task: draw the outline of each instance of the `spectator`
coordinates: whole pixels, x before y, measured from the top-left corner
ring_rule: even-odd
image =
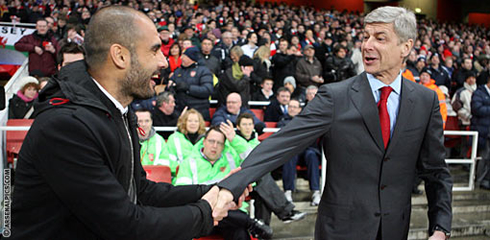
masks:
[[[221,63],[221,70],[225,70],[230,67],[233,63],[230,57],[230,51],[233,46],[232,33],[228,31],[225,31],[222,35],[221,41],[216,44],[213,48],[212,52],[210,53],[219,59]]]
[[[487,79],[490,77],[490,50],[489,48],[489,53],[484,55],[482,58],[485,60],[482,60],[482,71],[478,74],[477,81],[477,86],[485,84]]]
[[[408,69],[411,73],[413,76],[415,80],[415,82],[419,82],[420,81],[419,76],[419,71],[416,66],[417,64],[417,53],[415,49],[412,49],[406,61],[406,69]]]
[[[249,32],[251,33],[248,33],[246,39],[247,39],[247,43],[241,47],[243,51],[244,55],[248,56],[249,58],[253,58],[254,53],[257,48],[258,38],[257,34],[253,32]]]
[[[205,134],[202,142],[192,150],[189,156],[181,163],[177,177],[176,185],[205,184],[211,184],[221,181],[232,170],[236,168],[240,165],[241,161],[236,152],[225,143],[225,136],[218,126],[212,126]],[[221,221],[215,228],[216,231],[222,234],[225,240],[250,240],[250,234],[256,237],[270,239],[272,236],[272,229],[261,221],[249,217],[246,212],[247,203],[239,210],[233,210],[228,212],[228,216]]]
[[[322,66],[320,62],[314,57],[315,51],[313,45],[306,45],[303,50],[304,58],[298,60],[296,67],[295,77],[298,81],[299,86],[305,88],[310,85],[314,85],[319,86],[325,82],[322,75]]]
[[[251,79],[251,92],[255,92],[260,89],[260,83],[261,85],[263,79],[268,77],[271,76],[271,64],[272,64],[270,60],[270,48],[266,46],[260,46],[254,54],[254,59],[253,57],[254,65],[253,64],[254,70]]]
[[[167,159],[171,161],[175,161],[178,163],[177,166],[171,166],[172,174],[175,175],[176,171],[176,167],[182,163],[182,161],[188,157],[195,145],[202,137],[206,130],[204,120],[202,116],[199,112],[194,109],[190,109],[186,111],[179,117],[177,125],[177,130],[168,137],[167,143],[166,156],[163,157],[163,159]]]
[[[293,99],[293,98],[299,101],[301,102],[299,103],[305,103],[306,100],[305,91],[303,88],[299,87],[297,87],[295,78],[293,76],[289,76],[284,79],[284,87],[288,89],[292,94],[291,95],[291,99]]]
[[[347,50],[345,47],[339,44],[334,47],[334,55],[328,57],[325,63],[324,78],[327,83],[341,81],[347,79],[356,75],[356,71],[353,62],[347,56],[346,58]]]
[[[459,89],[463,86],[467,76],[468,72],[476,72],[473,70],[473,66],[472,59],[468,58],[464,58],[460,68],[454,73],[453,80],[454,83],[456,88],[454,89]]]
[[[58,70],[62,67],[70,63],[84,59],[83,52],[83,48],[79,45],[75,43],[71,42],[62,45],[59,52],[58,53]]]
[[[215,76],[219,76],[220,73],[221,75],[221,64],[219,59],[211,54],[211,50],[213,49],[213,43],[210,39],[206,38],[202,40],[201,45],[201,54],[202,52],[204,62],[206,66]]]
[[[431,79],[431,77],[433,74],[429,68],[424,68],[420,73],[420,84],[421,84],[430,89],[436,92],[439,102],[439,107],[443,122],[443,128],[445,128],[445,124],[447,120],[447,110],[445,98],[445,95],[435,83],[435,80]]]
[[[304,160],[308,170],[308,178],[311,192],[312,190],[311,206],[318,206],[321,196],[319,189],[319,178],[320,150],[318,142],[315,142],[301,153],[295,156],[288,162],[283,165],[283,183],[286,199],[292,202],[292,193],[295,189],[296,166],[300,160]],[[300,113],[302,109],[299,101],[295,99],[290,99],[288,106],[289,110],[287,114],[283,115],[277,125],[278,128],[283,127],[291,121],[294,117]]]
[[[170,80],[174,83],[170,86],[176,93],[176,98],[177,110],[180,112],[186,107],[195,109],[201,113],[206,121],[210,121],[209,108],[209,99],[213,91],[213,79],[212,74],[206,66],[202,66],[197,63],[199,60],[201,55],[197,47],[191,47],[184,52],[182,56],[182,66],[176,69]]]
[[[162,136],[157,133],[153,127],[151,112],[148,110],[137,110],[135,112],[137,119],[139,130],[138,132],[139,142],[141,146],[140,151],[140,160],[142,165],[165,165],[170,167],[171,164],[169,160],[164,159],[160,158],[165,155],[164,151],[166,150],[166,143]],[[172,161],[175,166],[178,163]]]
[[[190,45],[200,48],[200,41],[198,37],[195,34],[194,30],[192,26],[185,26],[182,31],[182,34],[186,37],[184,38],[190,40],[192,44]],[[185,47],[184,49],[186,49]]]
[[[226,100],[226,105],[219,107],[213,116],[211,124],[214,126],[218,126],[222,123],[226,123],[229,119],[236,127],[236,120],[239,115],[243,113],[248,113],[254,116],[255,127],[255,131],[262,135],[265,124],[258,119],[252,111],[242,105],[242,100],[240,94],[232,92],[227,95]]]
[[[478,87],[475,91],[472,96],[471,103],[471,111],[472,115],[471,120],[471,130],[475,130],[478,131],[478,149],[479,153],[482,157],[482,161],[480,161],[477,167],[475,183],[478,186],[483,189],[490,190],[490,152],[488,140],[488,136],[490,125],[490,78],[488,78],[487,83]]]
[[[174,73],[175,70],[181,66],[182,62],[181,55],[182,57],[182,51],[180,46],[176,43],[172,44],[169,51],[170,56],[168,57],[169,67],[171,73]]]
[[[315,85],[311,85],[306,88],[306,103],[310,102],[316,95],[318,90],[318,86],[317,88]]]
[[[439,86],[443,85],[447,87],[449,90],[451,87],[451,80],[448,75],[446,71],[444,71],[444,70],[440,64],[440,58],[439,54],[435,53],[431,55],[430,60],[431,63],[429,68],[431,73],[431,78],[435,81],[435,85]]]
[[[305,37],[304,40],[302,40],[300,44],[301,44],[301,48],[304,49],[306,45],[310,45],[314,47],[320,46],[319,45],[317,41],[316,41],[312,30],[311,29],[307,29],[305,33]]]
[[[234,64],[231,68],[227,69],[224,74],[220,78],[219,82],[218,95],[218,106],[224,105],[228,94],[232,92],[236,92],[240,94],[242,101],[242,106],[248,107],[248,102],[251,96],[250,93],[250,87],[251,75],[254,70],[253,64],[253,60],[243,54],[240,58],[239,62]]]
[[[268,101],[272,100],[274,96],[273,87],[274,82],[272,79],[268,78],[264,78],[261,84],[261,89],[252,94],[252,101]]]
[[[287,114],[288,110],[288,105],[291,95],[290,91],[286,88],[282,87],[278,89],[276,97],[267,107],[264,114],[264,121],[269,122],[278,122],[283,115]]]
[[[289,42],[283,38],[279,40],[279,50],[272,58],[272,62],[273,68],[272,70],[274,82],[274,91],[283,86],[283,82],[285,77],[290,76],[294,76],[297,61],[297,57],[299,58],[297,51],[291,51]]]
[[[468,71],[466,77],[463,88],[458,90],[454,95],[451,103],[458,101],[463,105],[457,110],[457,114],[462,124],[462,130],[467,130],[467,127],[469,127],[471,122],[471,101],[473,92],[477,89],[476,80],[476,76],[474,72]]]
[[[157,95],[156,100],[156,106],[153,108],[152,115],[153,126],[169,126],[173,127],[177,126],[178,119],[180,114],[175,110],[175,98],[173,93],[169,91],[165,91]],[[157,133],[166,139],[170,136],[171,133],[167,131],[158,131]]]
[[[333,49],[333,40],[331,35],[327,34],[324,39],[320,46],[315,48],[315,56],[323,65],[325,62],[327,57],[332,53]]]
[[[58,43],[52,33],[48,31],[47,21],[44,19],[40,19],[36,21],[36,31],[29,35],[22,37],[19,41],[15,43],[15,49],[18,51],[29,52],[29,71],[30,75],[34,70],[40,70],[44,76],[49,76],[53,75],[56,71],[56,60],[57,52],[59,49]]]
[[[453,58],[449,56],[444,59],[444,65],[442,67],[449,77],[450,78],[452,78],[452,75],[454,71],[453,60]]]
[[[8,119],[27,119],[31,118],[34,111],[34,107],[33,105],[34,101],[38,96],[39,87],[37,78],[32,77],[28,76],[21,79],[21,81],[23,84],[19,91],[9,100],[9,110]]]
[[[170,55],[170,49],[174,43],[175,42],[174,39],[171,38],[171,35],[169,30],[167,26],[163,26],[158,28],[159,34],[160,40],[161,38],[162,44],[161,49],[163,53],[166,57],[169,57]]]
[[[352,54],[350,57],[351,60],[354,65],[355,73],[355,75],[361,74],[364,70],[363,59],[361,49],[362,40],[356,40],[354,45],[352,49]]]

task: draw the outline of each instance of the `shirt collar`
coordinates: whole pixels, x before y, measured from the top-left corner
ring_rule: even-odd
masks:
[[[128,111],[128,107],[123,107],[121,103],[119,102],[108,92],[98,83],[98,81],[93,78],[92,79],[100,90],[104,93],[105,96],[109,98],[109,99],[116,107],[121,113],[123,115],[125,115]]]
[[[383,87],[388,86],[392,87],[394,92],[398,95],[400,95],[401,91],[401,72],[402,74],[401,70],[400,72],[393,82],[389,85],[386,84],[374,77],[372,74],[366,73],[370,86],[373,92],[378,90]]]

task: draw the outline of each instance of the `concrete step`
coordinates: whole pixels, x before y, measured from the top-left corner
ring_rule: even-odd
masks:
[[[452,226],[452,234],[455,239],[473,239],[468,237],[475,237],[474,239],[490,239],[490,212],[485,212],[481,213],[468,213],[454,214]],[[313,239],[314,229],[317,213],[315,212],[308,212],[306,218],[301,221],[285,224],[275,217],[274,216],[271,225],[274,231],[274,239],[286,239],[290,240],[297,239]],[[428,224],[427,215],[426,211],[420,210],[413,210],[412,213],[410,228],[408,239],[413,240],[428,239],[428,232],[427,234]]]

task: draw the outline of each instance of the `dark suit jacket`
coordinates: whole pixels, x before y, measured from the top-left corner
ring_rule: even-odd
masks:
[[[430,233],[436,225],[450,231],[452,214],[451,212],[452,180],[444,160],[443,131],[438,99],[435,93],[429,89],[405,79],[402,80],[401,96],[399,112],[394,132],[387,149],[384,149],[377,108],[365,73],[344,81],[321,86],[316,96],[307,106],[302,113],[294,118],[292,122],[267,139],[254,149],[242,165],[242,170],[221,182],[219,186],[231,190],[236,200],[248,183],[255,181],[264,174],[278,167],[302,151],[315,139],[322,137],[327,163],[326,185],[318,211],[315,239],[375,239],[381,224],[381,235],[383,240],[398,240],[407,238],[409,228],[411,204],[411,191],[416,169],[425,182],[425,188],[428,196]]]
[[[275,98],[271,100],[269,105],[267,107],[264,112],[264,121],[269,122],[278,122],[280,119],[284,114],[281,108],[280,104],[276,98]]]

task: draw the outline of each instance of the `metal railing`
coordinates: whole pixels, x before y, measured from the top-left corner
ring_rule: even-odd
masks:
[[[460,187],[453,187],[453,191],[470,191],[474,190],[475,169],[477,158],[478,132],[474,131],[444,131],[444,136],[472,136],[471,154],[470,158],[456,159],[445,159],[447,164],[466,164],[470,165],[470,170],[468,182],[468,186]],[[0,126],[0,131],[24,131],[29,130],[30,127],[26,126]],[[321,176],[322,176],[326,176],[327,164],[327,160],[324,153],[322,148],[322,161]],[[156,131],[166,131],[171,132],[175,131],[178,127],[154,127]],[[277,132],[280,128],[264,128],[263,132]],[[323,191],[325,185],[326,177],[321,177],[321,191]],[[2,150],[5,151],[5,148]]]

